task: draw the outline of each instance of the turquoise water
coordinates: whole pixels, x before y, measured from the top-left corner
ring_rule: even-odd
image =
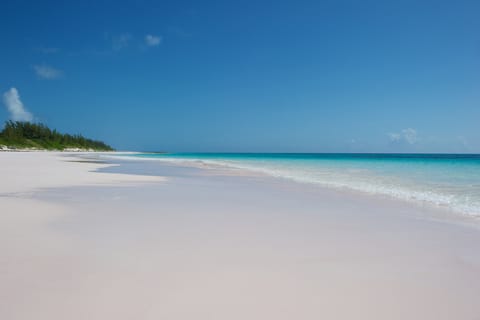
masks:
[[[137,154],[136,157],[178,162],[192,161],[201,162],[206,165],[219,165],[242,169],[246,169],[286,179],[340,189],[349,189],[374,194],[385,195],[411,201],[424,202],[447,208],[460,213],[476,216],[480,216],[480,155],[439,154],[247,154],[193,153],[173,154]]]

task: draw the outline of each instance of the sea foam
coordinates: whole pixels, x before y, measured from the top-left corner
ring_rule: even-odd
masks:
[[[390,155],[380,154],[376,155],[368,154],[364,155],[334,154],[139,154],[134,156],[138,158],[188,163],[214,167],[222,166],[253,171],[279,178],[331,188],[353,190],[371,194],[383,195],[409,201],[421,202],[449,209],[456,212],[471,216],[480,217],[480,155]]]

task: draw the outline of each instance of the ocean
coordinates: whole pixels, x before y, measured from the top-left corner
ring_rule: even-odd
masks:
[[[138,158],[146,158],[174,162],[192,161],[206,165],[227,166],[232,168],[245,169],[269,175],[275,177],[331,188],[353,190],[371,194],[383,195],[404,200],[427,203],[454,211],[461,214],[480,217],[480,155],[458,154],[331,154],[317,153],[313,154],[273,153],[168,153],[162,154],[143,153],[133,155]]]

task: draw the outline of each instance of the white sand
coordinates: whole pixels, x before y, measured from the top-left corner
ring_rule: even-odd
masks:
[[[158,181],[163,179],[158,177],[138,176],[130,175],[95,173],[92,171],[109,165],[101,162],[95,163],[95,158],[92,162],[87,159],[79,158],[79,154],[69,154],[58,152],[0,152],[0,176],[3,180],[0,184],[0,193],[4,194],[7,193],[30,192],[40,188],[46,188],[87,185],[93,186],[98,185],[114,185],[120,183]]]
[[[0,153],[0,319],[263,319],[480,319],[480,232],[475,222],[471,226],[444,219],[433,220],[437,213],[404,203],[319,189],[264,177],[247,177],[191,172],[167,178],[90,172],[104,164],[66,162],[62,154],[42,153]]]

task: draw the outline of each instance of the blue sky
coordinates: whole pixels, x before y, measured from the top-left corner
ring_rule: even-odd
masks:
[[[472,1],[130,1],[7,1],[2,1],[0,13],[0,90],[2,95],[1,122],[13,117],[29,117],[65,132],[79,133],[106,141],[117,148],[134,150],[278,152],[480,152],[480,1]]]

